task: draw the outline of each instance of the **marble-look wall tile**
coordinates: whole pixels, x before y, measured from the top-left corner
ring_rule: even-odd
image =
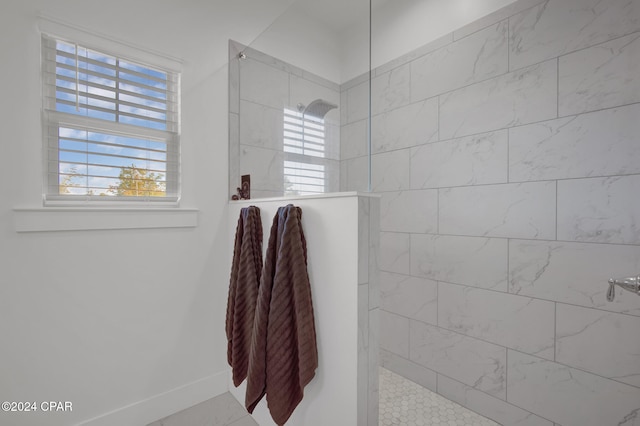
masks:
[[[502,425],[517,426],[554,426],[552,422],[506,402],[445,376],[441,375],[438,378],[437,392],[448,399],[458,403],[480,414],[497,422]]]
[[[263,190],[251,188],[251,197],[252,199],[263,198],[267,198],[280,197],[284,196],[284,192],[282,189],[278,190]]]
[[[372,169],[371,185],[374,192],[387,191],[395,191],[409,189],[410,171],[410,149],[401,149],[403,150],[392,151],[379,154],[373,155],[371,159]]]
[[[507,240],[490,238],[411,234],[411,275],[441,281],[503,291],[507,291]]]
[[[640,329],[640,317],[636,317],[620,314],[562,304],[558,304],[557,311],[557,330],[556,361],[560,363],[591,372],[608,378],[635,386],[640,388],[640,339],[637,334]]]
[[[507,401],[524,409],[528,410],[564,426],[592,426],[615,425],[634,426],[640,409],[640,389],[579,370],[519,352],[508,350],[508,394]]]
[[[300,68],[251,47],[246,46],[241,50],[248,57],[240,61],[241,65],[245,63],[247,58],[252,61],[256,61],[292,75],[303,77],[307,72]],[[312,75],[307,78],[313,81],[314,77],[316,81],[325,83],[329,85],[334,84],[329,82],[321,77]]]
[[[340,107],[339,112],[341,126],[346,124],[349,123],[348,118],[348,90],[344,89],[341,86],[340,99]]]
[[[367,120],[362,120],[341,126],[340,143],[340,159],[345,160],[357,157],[365,156],[368,154],[367,137]]]
[[[240,145],[240,175],[251,174],[251,183],[252,189],[278,191],[283,191],[284,179],[283,175],[284,153],[280,151],[250,146]]]
[[[410,325],[410,360],[451,378],[501,399],[506,399],[506,349],[502,347],[423,323],[411,320]]]
[[[369,306],[371,310],[380,306],[380,270],[379,266],[380,248],[380,200],[376,198],[370,198],[369,203],[370,208],[369,215],[369,274],[369,285],[370,291]]]
[[[230,113],[229,116],[229,196],[236,194],[237,190],[241,183],[240,168],[240,155],[239,132],[239,118],[238,114]]]
[[[400,149],[437,141],[438,137],[438,106],[437,98],[414,103],[372,117],[372,153],[377,153]]]
[[[640,187],[640,175],[631,175],[618,177],[578,179],[558,182],[558,240],[632,244],[640,244],[640,204],[636,196]]]
[[[444,283],[438,283],[438,325],[449,330],[552,360],[554,356],[554,330],[555,304],[551,302],[476,288]]]
[[[340,176],[341,176],[339,184],[339,191],[344,192],[348,191],[347,186],[347,176],[348,172],[347,161],[340,161]]]
[[[340,179],[340,163],[338,160],[326,159],[323,163],[325,167],[325,192],[329,193],[339,191]]]
[[[508,71],[508,59],[507,22],[506,20],[475,33],[415,60],[411,64],[411,100],[415,101],[429,98],[480,81],[503,74]]]
[[[369,310],[369,338],[368,361],[368,402],[367,425],[379,425],[379,397],[380,393],[379,380],[379,369],[380,361],[379,357],[380,349],[380,319],[379,317],[381,310],[377,308]]]
[[[380,365],[385,368],[410,380],[434,392],[437,392],[437,373],[398,355],[385,350],[380,350]]]
[[[412,190],[408,191],[389,192],[383,193],[380,202],[380,229],[384,231],[401,232],[428,233],[437,233],[438,195],[436,190]]]
[[[512,182],[559,179],[640,173],[640,146],[637,142],[637,138],[640,133],[640,103],[624,107],[610,109],[533,124],[509,129],[509,178]]]
[[[372,70],[373,75],[380,75],[391,70],[408,63],[415,59],[423,56],[453,42],[453,33],[449,33],[431,41],[428,43],[419,47],[412,51],[394,59],[384,64],[379,66]]]
[[[343,191],[369,191],[369,157],[357,157],[340,162],[344,167],[341,168],[341,186]]]
[[[368,285],[358,285],[358,305],[357,309],[358,317],[358,342],[357,365],[357,411],[358,425],[366,426],[368,424],[366,420],[368,415],[369,395],[370,386],[369,379],[369,367],[368,362],[370,345],[369,334],[369,321],[368,298]]]
[[[363,373],[365,377],[368,373],[367,366],[369,342],[369,308],[368,310],[369,289],[367,284],[358,285],[358,300],[357,305],[358,327],[358,368],[360,368],[361,360],[364,367]]]
[[[337,108],[331,110],[326,114],[325,118],[339,123],[341,106],[340,103],[340,94],[338,90],[326,86],[295,75],[291,75],[290,80],[290,96],[288,104],[289,108],[297,108],[297,104],[308,105],[315,99],[322,99],[337,106]]]
[[[569,115],[627,104],[640,102],[640,49],[640,32],[564,56],[559,59],[559,91],[558,98],[560,116]]]
[[[368,422],[367,425],[377,425],[378,423],[380,392],[380,375],[378,369],[380,362],[380,309],[376,308],[369,311],[369,357],[368,361],[369,373],[369,387],[368,392],[369,400],[368,404],[369,408],[367,415]]]
[[[403,233],[380,232],[380,251],[379,266],[381,271],[395,272],[402,274],[409,274],[410,249],[410,235]]]
[[[453,32],[454,40],[458,40],[482,29],[504,20],[524,10],[528,9],[547,0],[516,0],[506,6],[501,8],[494,12],[468,24]]]
[[[493,185],[439,189],[439,229],[441,233],[459,235],[546,239],[555,239],[555,221],[556,187],[555,182],[534,182],[530,183]]]
[[[275,108],[280,109],[289,104],[289,73],[285,71],[265,64],[248,57],[242,63],[240,67],[240,99]]]
[[[410,183],[412,189],[459,186],[480,184],[503,183],[507,182],[507,170],[508,134],[506,130],[498,131],[428,144],[412,148],[411,153],[411,168]]]
[[[339,123],[334,121],[327,120],[325,122],[325,135],[324,139],[325,143],[325,158],[333,160],[340,161],[340,135],[341,131]]]
[[[229,113],[238,114],[239,110],[240,90],[239,86],[240,72],[240,61],[237,56],[242,48],[242,47],[231,41],[229,43],[229,66],[228,70],[229,104]]]
[[[240,101],[240,123],[242,123],[239,129],[240,135],[240,143],[243,145],[248,145],[275,150],[283,150],[284,114],[282,109],[278,109],[246,101]]]
[[[436,325],[438,308],[437,306],[438,296],[438,286],[436,282],[431,280],[392,273],[380,272],[380,286],[381,308],[387,311],[408,317],[419,321]]]
[[[488,80],[468,86],[440,96],[440,139],[446,139],[490,131],[512,126],[555,118],[557,113],[557,60],[552,60],[516,71]]]
[[[358,284],[369,283],[369,260],[370,238],[370,199],[367,197],[359,197],[358,200]]]
[[[605,2],[597,0],[548,0],[535,7],[524,11],[510,18],[510,69],[516,69],[536,63],[613,39],[640,29],[640,11],[635,0],[609,0]]]
[[[366,119],[369,113],[369,104],[370,100],[369,91],[369,85],[368,80],[347,90],[346,110],[347,118],[343,123],[351,123],[355,121]]]
[[[640,271],[640,246],[524,240],[509,240],[509,292],[537,298],[624,313],[640,316],[640,307],[637,296],[619,290],[613,303],[606,301],[607,279],[625,276],[632,276]]]
[[[380,348],[398,355],[405,358],[409,358],[409,319],[383,310],[379,310],[380,328]]]
[[[376,115],[408,104],[410,101],[410,65],[406,64],[382,74],[377,75],[372,79],[371,96],[372,115]]]

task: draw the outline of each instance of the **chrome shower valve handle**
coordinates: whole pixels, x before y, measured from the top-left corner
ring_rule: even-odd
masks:
[[[640,296],[640,274],[639,276],[617,279],[612,278],[608,280],[609,286],[607,293],[607,299],[610,303],[614,300],[615,294],[615,286],[617,285],[624,289],[635,293]]]

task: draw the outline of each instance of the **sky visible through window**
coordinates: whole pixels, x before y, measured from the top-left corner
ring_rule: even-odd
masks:
[[[129,195],[144,195],[144,191],[152,187],[161,192],[166,188],[166,175],[167,147],[165,142],[140,139],[66,127],[59,127],[59,179],[62,193],[78,195],[128,195],[119,193],[122,177],[126,177],[128,173],[133,173],[131,179],[138,180],[137,191],[135,181]],[[143,171],[136,174],[135,170]]]
[[[169,94],[170,86],[167,73],[61,41],[57,41],[55,67],[55,108],[57,112],[161,131],[167,131]],[[167,142],[143,137],[128,136],[125,131],[117,134],[106,131],[95,131],[82,126],[60,125],[58,129],[58,177],[60,194],[80,195],[165,196],[168,153]]]

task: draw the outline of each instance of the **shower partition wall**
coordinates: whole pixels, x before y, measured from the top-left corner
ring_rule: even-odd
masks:
[[[230,192],[234,195],[242,175],[251,175],[251,198],[260,198],[335,192],[339,191],[340,153],[340,125],[338,109],[340,102],[340,85],[231,40],[230,47],[231,81],[237,82],[230,87]]]
[[[369,161],[360,159],[356,167],[352,164],[356,158],[369,156],[368,142],[369,94],[368,86],[369,66],[369,1],[329,1],[321,3],[309,0],[298,0],[249,46],[231,40],[229,44],[229,97],[230,155],[229,184],[230,196],[236,194],[243,175],[251,175],[251,198],[321,194],[348,190],[367,191],[369,187]],[[349,150],[342,152],[341,138],[349,138]],[[343,84],[345,76],[360,75]]]

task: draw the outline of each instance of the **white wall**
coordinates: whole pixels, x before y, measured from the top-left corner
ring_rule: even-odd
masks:
[[[3,135],[0,142],[0,327],[1,339],[0,393],[3,400],[28,401],[58,400],[74,402],[72,413],[0,413],[0,423],[16,425],[74,425],[113,410],[117,413],[90,424],[141,425],[226,390],[226,349],[224,345],[224,313],[228,286],[227,205],[227,40],[251,41],[287,4],[283,1],[260,2],[148,1],[75,2],[71,0],[4,2],[0,16],[0,51],[5,61],[1,71],[3,90],[0,112]],[[13,207],[41,207],[41,163],[39,14],[43,14],[183,61],[182,136],[183,182],[183,207],[200,209],[197,228],[16,234],[13,224]]]
[[[358,422],[358,362],[359,328],[358,305],[359,297],[358,274],[358,196],[310,199],[303,197],[295,200],[257,201],[232,203],[229,208],[229,247],[233,246],[235,228],[241,208],[253,204],[260,208],[264,235],[263,251],[266,251],[272,221],[279,207],[292,203],[302,208],[302,222],[308,249],[308,271],[311,284],[317,339],[319,364],[314,378],[304,390],[305,395],[287,423],[293,425],[317,426],[342,424],[346,425],[367,424]],[[266,396],[255,409],[253,417],[261,425],[275,425],[268,410]],[[231,389],[232,394],[244,405],[246,380],[240,387]]]
[[[339,33],[332,31],[323,23],[293,7],[276,19],[269,28],[249,45],[254,48],[287,63],[297,66],[333,82],[340,83],[340,72],[341,66],[339,53],[342,41],[339,37]]]

